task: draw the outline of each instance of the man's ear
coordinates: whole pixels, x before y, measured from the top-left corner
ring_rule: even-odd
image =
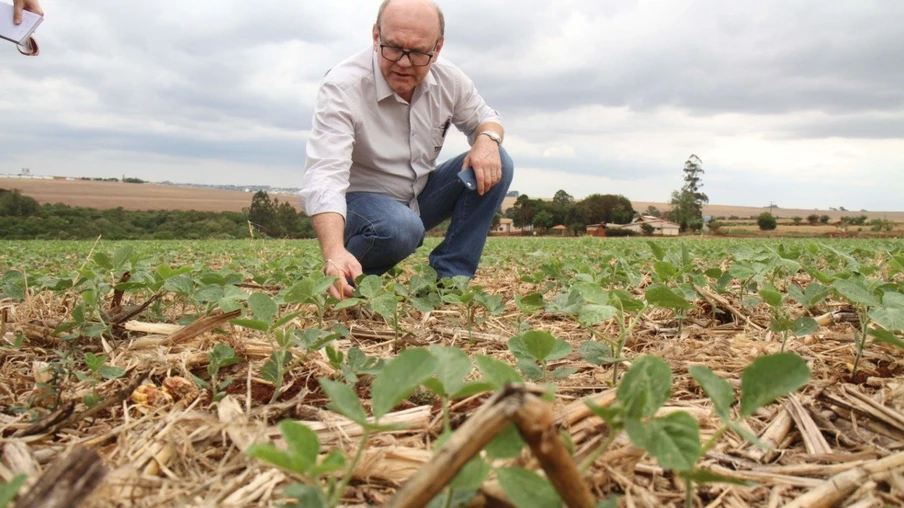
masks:
[[[436,46],[436,48],[434,52],[434,61],[436,61],[439,57],[444,44],[444,37],[441,37],[439,41]]]
[[[374,47],[375,51],[378,46],[380,37],[379,32],[379,28],[377,24],[373,24],[372,35]]]

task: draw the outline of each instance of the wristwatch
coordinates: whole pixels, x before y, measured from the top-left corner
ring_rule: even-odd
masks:
[[[485,130],[478,133],[478,135],[485,135],[497,143],[498,146],[501,146],[502,142],[502,138],[499,134],[494,131],[489,130]]]

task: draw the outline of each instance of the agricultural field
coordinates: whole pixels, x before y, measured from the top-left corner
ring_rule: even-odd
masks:
[[[900,506],[904,501],[904,241],[889,239],[613,239],[490,238],[477,278],[438,281],[424,260],[436,237],[390,275],[358,279],[355,297],[340,302],[329,298],[316,241],[4,242],[0,249],[0,504],[16,496],[23,507],[54,496],[82,506],[562,506]]]

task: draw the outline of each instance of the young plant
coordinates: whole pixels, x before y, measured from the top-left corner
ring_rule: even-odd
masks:
[[[244,360],[240,357],[235,356],[235,352],[229,345],[222,343],[217,343],[208,355],[208,374],[210,378],[209,382],[204,380],[199,377],[192,374],[191,375],[196,384],[202,389],[209,389],[211,392],[211,399],[214,404],[220,401],[226,395],[223,391],[235,380],[233,375],[221,381],[219,379],[220,370]]]
[[[550,374],[547,368],[549,362],[563,358],[572,352],[572,348],[567,342],[557,339],[547,332],[533,330],[513,337],[508,344],[509,349],[517,359],[517,366],[529,379],[546,381]],[[551,373],[552,379],[562,379],[573,374],[578,370],[568,367],[560,367]]]
[[[347,354],[343,354],[342,351],[327,346],[326,350],[328,358],[332,367],[351,385],[357,384],[359,380],[359,376],[366,375],[376,376],[384,368],[385,361],[381,358],[373,357],[369,357],[357,347],[352,347]]]
[[[856,309],[860,329],[855,330],[854,338],[857,349],[856,358],[852,368],[852,376],[856,374],[862,354],[869,336],[874,337],[876,341],[887,343],[904,349],[904,341],[894,335],[895,331],[904,330],[904,297],[901,293],[889,291],[879,296],[876,282],[870,283],[860,277],[852,277],[848,279],[839,279],[832,284],[832,289]],[[873,321],[881,327],[881,330],[870,326]]]
[[[665,362],[653,356],[644,356],[635,361],[622,380],[616,395],[616,402],[609,407],[599,407],[588,401],[588,406],[608,424],[610,432],[605,441],[580,466],[585,472],[624,429],[634,445],[647,451],[665,469],[676,471],[687,483],[686,507],[693,506],[693,483],[721,482],[742,483],[735,479],[723,477],[697,467],[697,463],[728,430],[732,430],[759,447],[764,445],[741,425],[740,421],[751,415],[759,408],[805,385],[810,378],[810,371],[804,360],[794,353],[780,353],[759,358],[743,370],[741,385],[742,393],[738,420],[732,419],[730,409],[735,400],[730,384],[705,367],[691,367],[690,373],[713,401],[713,408],[724,424],[707,443],[701,445],[698,422],[689,414],[682,411],[659,417],[654,415],[671,396],[672,372]]]
[[[787,297],[771,287],[765,287],[759,290],[759,295],[770,308],[772,315],[770,327],[773,332],[782,334],[782,343],[781,352],[784,352],[789,333],[793,333],[795,336],[806,335],[812,333],[818,329],[818,324],[812,317],[804,316],[792,319],[788,308],[784,304]]]
[[[92,393],[84,396],[83,401],[86,406],[91,407],[97,404],[100,400],[97,390],[97,385],[101,383],[104,379],[118,379],[125,375],[126,371],[122,368],[106,365],[107,358],[103,355],[95,355],[89,352],[84,355],[85,362],[90,372],[88,375],[81,372],[75,372],[76,377],[82,381],[88,382],[92,387]]]
[[[27,479],[27,475],[21,474],[14,477],[8,482],[0,483],[0,508],[5,508],[16,496],[19,490],[25,483]]]
[[[332,453],[318,465],[314,464],[320,446],[314,433],[308,429],[303,431],[300,424],[285,424],[288,430],[297,434],[298,438],[286,439],[288,448],[285,452],[269,444],[257,445],[250,448],[248,453],[252,456],[302,478],[307,483],[291,485],[284,493],[297,499],[301,506],[315,506],[334,507],[338,505],[372,433],[387,430],[397,430],[396,426],[380,425],[379,420],[434,374],[438,365],[437,358],[424,348],[409,348],[389,362],[376,377],[371,389],[373,418],[369,418],[351,385],[320,377],[320,385],[330,400],[329,407],[361,426],[363,430],[362,437],[352,461],[345,461],[340,452]],[[322,477],[343,469],[341,480]]]

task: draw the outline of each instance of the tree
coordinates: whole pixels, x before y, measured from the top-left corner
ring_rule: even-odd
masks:
[[[760,229],[764,231],[768,231],[775,230],[777,226],[777,222],[775,218],[771,213],[767,212],[762,212],[757,219],[757,223]]]
[[[562,207],[566,207],[570,206],[574,204],[574,198],[564,190],[558,190],[555,194],[553,198],[553,203]]]
[[[817,226],[821,217],[817,214],[812,214],[807,217],[808,224],[813,226]]]
[[[578,206],[581,210],[585,220],[585,224],[606,223],[626,224],[630,222],[634,216],[635,212],[631,203],[627,198],[621,195],[605,194],[607,195],[596,194],[592,194],[580,202]]]
[[[682,232],[689,230],[697,231],[703,226],[702,208],[709,200],[706,194],[699,190],[703,185],[700,177],[704,172],[702,166],[702,160],[693,153],[684,164],[684,184],[680,191],[673,191],[671,199],[672,208],[671,215],[673,220],[679,224]]]
[[[33,197],[22,195],[18,189],[14,189],[11,191],[7,191],[0,189],[0,216],[26,217],[34,215],[39,211],[39,206],[37,202]]]
[[[514,227],[523,228],[533,224],[534,216],[538,213],[540,209],[538,205],[539,200],[531,200],[526,194],[522,194],[517,199],[511,209],[506,212],[513,220]]]
[[[823,214],[825,215],[821,215],[819,219],[820,224],[821,224],[825,225],[829,223],[830,219],[831,219],[829,215]]]
[[[661,218],[662,216],[662,212],[656,207],[652,205],[650,205],[645,212],[645,215]]]
[[[792,218],[793,224],[796,225],[796,226],[801,224],[803,220],[803,218],[798,216],[796,216]]]
[[[544,231],[545,231],[554,226],[554,219],[550,213],[546,211],[541,211],[534,216],[532,224],[536,227]]]
[[[277,226],[277,204],[273,203],[266,191],[260,190],[254,194],[250,208],[248,212],[248,220],[265,233],[270,236],[278,236],[280,233]]]
[[[641,225],[641,229],[645,237],[646,236],[652,236],[655,230],[654,226],[646,222]]]

